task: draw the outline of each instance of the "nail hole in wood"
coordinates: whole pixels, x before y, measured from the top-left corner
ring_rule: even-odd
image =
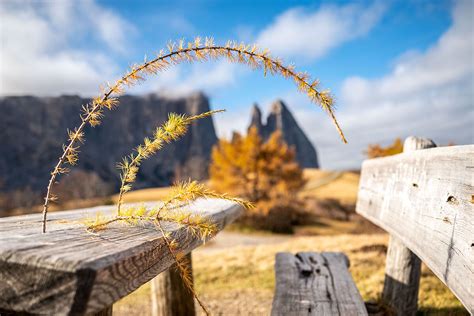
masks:
[[[448,197],[446,202],[455,204],[456,202],[457,204],[457,200],[454,196],[450,196]]]

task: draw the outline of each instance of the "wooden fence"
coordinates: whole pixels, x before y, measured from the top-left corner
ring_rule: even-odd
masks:
[[[450,288],[472,314],[474,306],[473,286],[474,282],[474,263],[473,259],[474,239],[474,145],[432,148],[436,145],[429,139],[410,137],[405,140],[403,154],[382,158],[366,160],[362,167],[356,211],[391,234],[388,248],[383,295],[383,299],[398,311],[398,315],[411,315],[416,313],[421,265],[421,260]]]

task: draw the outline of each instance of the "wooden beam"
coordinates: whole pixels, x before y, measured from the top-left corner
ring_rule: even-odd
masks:
[[[277,253],[275,267],[276,285],[271,316],[283,316],[290,315],[294,316],[325,315],[367,315],[367,311],[360,295],[348,270],[349,262],[348,258],[342,253],[325,252],[321,253],[309,252],[303,252],[295,255],[288,253]]]
[[[0,221],[0,309],[12,311],[45,314],[81,314],[96,313],[110,306],[117,300],[133,291],[172,265],[173,260],[164,243],[162,236],[152,224],[132,227],[117,223],[96,235],[88,233],[81,221],[88,216],[93,216],[99,211],[106,215],[115,213],[115,207],[104,206],[93,208],[51,213],[49,217],[48,231],[45,235],[41,231],[41,214],[2,218]],[[202,214],[216,224],[219,230],[239,216],[243,210],[239,205],[224,200],[202,199],[185,208]],[[184,227],[170,223],[163,223],[164,228],[178,241],[182,252],[187,253],[200,245],[201,241],[188,233]]]
[[[474,303],[473,287],[474,281],[473,251],[474,243],[474,206],[473,202],[474,184],[474,145],[445,147],[418,150],[389,157],[366,160],[362,167],[356,211],[393,235],[418,256],[454,293],[472,314]]]

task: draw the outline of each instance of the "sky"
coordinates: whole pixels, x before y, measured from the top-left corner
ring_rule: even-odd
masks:
[[[0,96],[21,95],[55,96],[63,94],[97,95],[101,83],[114,81],[132,64],[143,61],[145,56],[153,56],[169,42],[181,39],[190,40],[197,36],[214,38],[217,44],[232,40],[255,43],[320,80],[322,87],[331,91],[336,101],[336,115],[349,143],[342,144],[328,116],[298,91],[292,82],[278,77],[264,77],[262,71],[253,71],[243,66],[220,61],[177,66],[126,92],[133,94],[160,93],[172,96],[185,95],[199,90],[208,94],[212,108],[224,108],[228,111],[214,118],[219,137],[230,137],[232,130],[245,131],[249,122],[252,103],[260,104],[265,116],[272,102],[277,99],[283,100],[317,149],[322,169],[359,169],[367,145],[375,143],[386,145],[398,137],[403,138],[412,135],[429,137],[441,146],[451,142],[461,145],[474,143],[474,0],[449,1],[380,1],[167,1],[69,0],[0,1]]]

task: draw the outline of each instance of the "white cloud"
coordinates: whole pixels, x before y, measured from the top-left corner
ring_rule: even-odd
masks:
[[[198,64],[194,65],[189,73],[180,80],[172,83],[175,90],[179,92],[188,92],[191,90],[209,90],[225,86],[226,87],[232,86],[235,82],[237,73],[237,65],[232,64],[225,60],[222,60],[214,64]]]
[[[370,6],[366,7],[356,4],[352,4],[344,6],[324,6],[316,11],[310,12],[304,8],[294,8],[287,11],[276,18],[274,22],[261,32],[257,38],[257,43],[262,47],[268,48],[276,55],[286,57],[300,57],[311,59],[316,59],[321,57],[329,51],[339,45],[345,42],[362,36],[368,33],[380,19],[385,11],[385,5],[381,2],[375,2]]]
[[[132,88],[129,92],[135,94],[141,94],[153,91],[157,91],[163,94],[171,96],[177,96],[189,94],[196,91],[204,91],[211,96],[217,92],[218,94],[218,89],[224,87],[228,88],[235,84],[237,77],[245,69],[238,69],[240,65],[232,64],[225,60],[215,61],[217,62],[198,63],[190,65],[184,64],[176,65],[159,74],[156,78],[152,78],[140,85]]]
[[[44,96],[66,94],[96,95],[100,84],[107,80],[112,80],[125,70],[119,68],[115,60],[116,54],[125,54],[133,45],[128,42],[136,33],[135,27],[115,13],[91,0],[82,1],[57,1],[37,2],[29,1],[0,3],[0,34],[1,38],[0,61],[0,95],[15,95],[30,94]],[[209,92],[216,88],[232,85],[238,74],[237,66],[224,61],[207,64],[177,65],[162,73],[155,79],[151,79],[143,85],[130,89],[131,93],[147,93],[151,91],[159,91],[174,95],[184,94],[199,90],[205,90]],[[191,30],[193,26],[183,18],[161,17],[156,23],[172,22],[172,28]]]
[[[63,93],[79,93],[89,95],[95,94],[98,90],[98,85],[115,74],[118,69],[109,56],[115,52],[124,53],[127,46],[127,34],[134,34],[133,26],[111,11],[98,5],[91,0],[75,1],[58,1],[36,2],[31,1],[9,2],[1,2],[0,7],[0,40],[1,44],[0,55],[0,95],[18,95],[23,94],[46,95],[55,95]],[[99,51],[91,49],[97,45],[102,49]],[[87,44],[85,48],[81,40]]]
[[[449,29],[430,47],[426,51],[407,54],[397,61],[392,71],[383,77],[375,79],[367,79],[360,77],[347,78],[344,82],[341,96],[339,97],[340,110],[336,113],[349,141],[347,145],[341,144],[333,127],[328,118],[321,113],[316,114],[310,109],[297,108],[295,114],[320,152],[323,168],[358,168],[363,158],[362,151],[371,143],[379,143],[388,144],[397,137],[406,137],[410,135],[424,136],[432,139],[440,145],[453,141],[458,144],[474,143],[474,92],[473,3],[467,0],[456,2],[452,11],[453,21]],[[291,94],[288,98],[290,104],[307,104],[302,97]]]
[[[214,117],[214,122],[216,126],[216,131],[219,138],[231,139],[232,135],[234,131],[244,134],[246,133],[248,125],[250,122],[250,108],[242,109],[234,109],[226,109],[226,112],[219,114]],[[212,109],[227,108],[221,104],[212,104]]]

